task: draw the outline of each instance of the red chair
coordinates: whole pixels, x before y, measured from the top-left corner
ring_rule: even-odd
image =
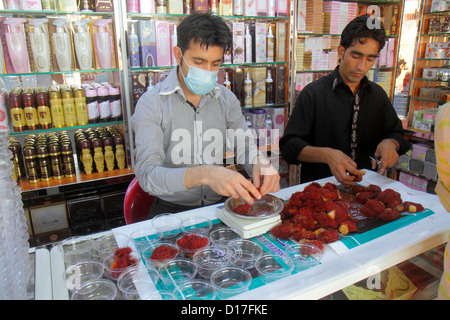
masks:
[[[138,181],[135,176],[127,188],[124,200],[124,216],[126,224],[129,224],[145,220],[147,219],[150,208],[154,200],[154,197],[150,195],[141,188]]]

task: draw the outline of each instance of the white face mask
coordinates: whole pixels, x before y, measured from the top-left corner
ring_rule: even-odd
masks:
[[[201,95],[202,96],[212,91],[216,85],[218,79],[217,75],[219,71],[210,71],[188,65],[183,55],[181,56],[188,67],[188,73],[186,77],[184,75],[181,69],[181,73],[185,83],[189,90],[193,93],[197,95]]]

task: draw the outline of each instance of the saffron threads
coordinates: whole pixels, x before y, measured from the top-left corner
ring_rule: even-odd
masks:
[[[156,248],[155,248],[150,256],[150,259],[155,260],[165,260],[171,258],[173,258],[178,252],[178,251],[175,247],[168,245],[164,244],[160,246]]]
[[[180,248],[185,249],[198,249],[203,247],[207,245],[208,244],[208,240],[206,237],[194,234],[186,234],[177,240],[177,244]]]
[[[114,253],[114,258],[113,256],[114,261],[112,265],[111,264],[111,269],[119,269],[126,268],[133,265],[137,263],[137,259],[131,256],[132,249],[129,247],[124,247],[122,248],[117,248]]]

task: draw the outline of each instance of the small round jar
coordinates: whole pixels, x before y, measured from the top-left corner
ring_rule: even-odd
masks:
[[[176,243],[177,247],[178,247],[180,252],[180,256],[185,258],[192,259],[195,252],[209,245],[209,240],[207,236],[201,234],[193,233],[183,233],[177,238]]]

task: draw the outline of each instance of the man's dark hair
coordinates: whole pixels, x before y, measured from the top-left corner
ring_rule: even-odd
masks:
[[[231,32],[228,26],[220,17],[206,13],[193,13],[186,17],[177,27],[177,46],[180,47],[182,54],[189,48],[190,41],[193,40],[202,46],[206,46],[206,50],[210,46],[220,46],[224,48],[224,52],[232,47],[232,37]]]
[[[381,21],[377,21],[376,25],[373,24],[372,21],[368,21],[371,16],[366,14],[357,17],[347,24],[347,25],[342,32],[341,37],[340,44],[346,49],[354,45],[357,41],[362,44],[366,43],[361,38],[371,38],[379,43],[378,53],[382,50],[385,44],[385,38],[386,38],[384,26]],[[374,16],[370,19],[376,19]]]

